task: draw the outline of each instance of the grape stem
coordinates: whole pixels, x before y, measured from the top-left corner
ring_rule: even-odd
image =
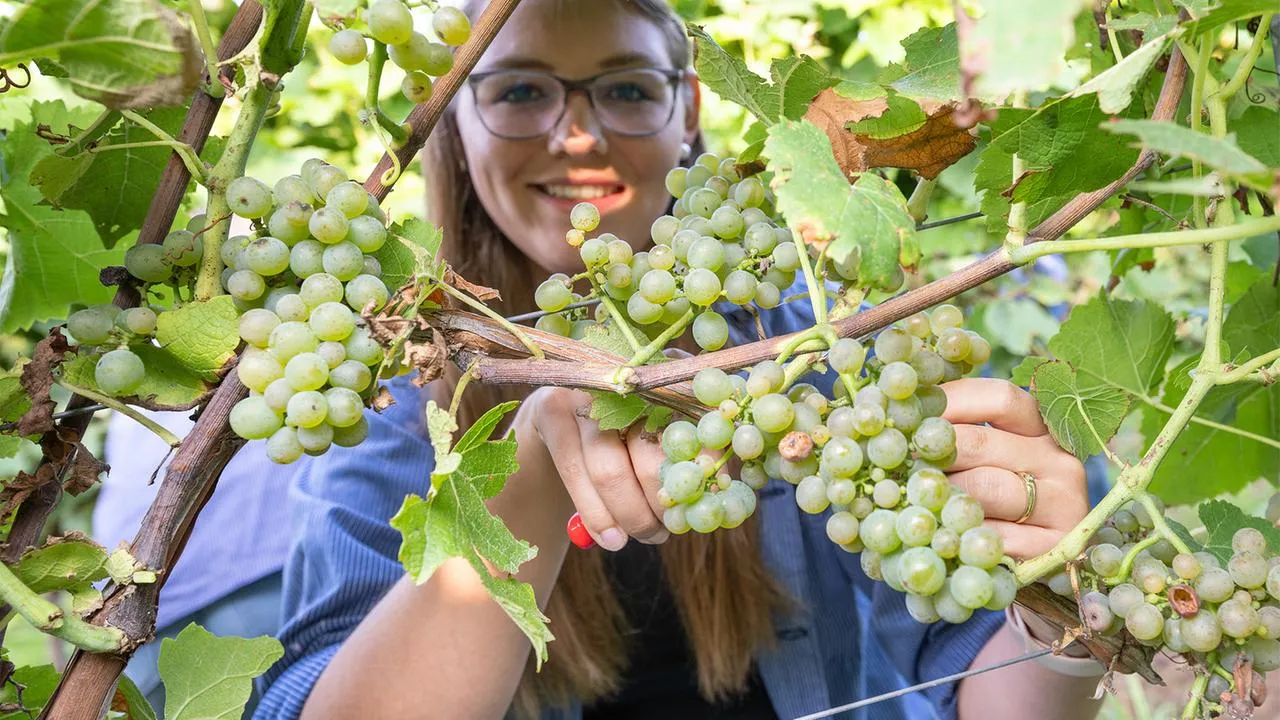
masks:
[[[388,57],[386,44],[375,40],[373,51],[368,60],[368,76],[366,90],[366,108],[374,121],[391,135],[396,144],[401,144],[408,140],[409,133],[401,124],[396,122],[381,109],[379,102],[379,93],[383,68]]]
[[[1181,720],[1194,720],[1199,714],[1200,704],[1204,696],[1210,677],[1208,674],[1197,674],[1190,691],[1190,696],[1182,711],[1180,716]]]
[[[1146,509],[1155,529],[1162,537],[1168,541],[1182,554],[1193,554],[1191,550],[1179,535],[1174,532],[1164,519],[1163,514],[1148,492],[1143,491],[1136,494],[1136,498]]]
[[[215,50],[207,20],[201,0],[188,0],[188,9],[191,15],[197,37],[201,45],[208,75],[208,83],[204,90],[210,97],[221,98],[225,96],[225,89],[219,80],[218,65],[218,56]]]
[[[95,401],[127,416],[139,423],[155,434],[173,449],[181,446],[181,439],[164,427],[132,407],[112,397],[102,394],[91,389],[79,386],[63,380],[58,380],[57,384],[65,389],[74,393]]]
[[[149,132],[157,138],[159,142],[148,145],[143,143],[129,143],[114,145],[100,146],[93,148],[88,152],[99,152],[111,149],[124,149],[130,147],[143,147],[159,145],[169,146],[180,157],[190,173],[197,183],[207,186],[208,180],[205,165],[191,145],[178,141],[161,128],[137,113],[129,110],[122,110],[121,115]]]
[[[907,203],[907,211],[917,226],[923,223],[927,218],[928,203],[937,184],[937,178],[927,179],[920,177]]]
[[[540,360],[546,359],[540,347],[535,343],[517,326],[511,323],[484,304],[472,298],[463,292],[446,283],[440,283],[439,287],[465,304],[497,322],[520,341],[530,353],[533,358]]]
[[[640,352],[643,347],[636,336],[635,331],[625,317],[618,309],[604,290],[597,282],[593,274],[589,274],[587,278],[605,309],[627,341],[634,353]]]
[[[1280,448],[1280,440],[1268,437],[1229,425],[1204,418],[1198,415],[1193,415],[1190,420],[1194,424],[1202,425],[1219,431],[1237,435],[1276,448]],[[1147,396],[1138,396],[1142,401],[1154,409],[1169,414],[1175,410]]]
[[[1129,578],[1133,563],[1140,552],[1160,541],[1163,537],[1157,532],[1153,532],[1132,547],[1125,556],[1117,573],[1111,577],[1104,578],[1103,583],[1109,586],[1114,586],[1126,582]]]
[[[688,311],[648,344],[638,349],[632,357],[626,364],[625,368],[634,368],[646,363],[664,348],[670,340],[680,335],[693,320],[695,316],[695,310],[691,307]]]
[[[92,146],[116,125],[121,117],[120,111],[112,109],[106,109],[83,131],[75,137],[70,139],[68,143],[55,150],[55,154],[64,157],[74,156]]]
[[[1217,244],[1280,231],[1280,216],[1270,216],[1250,220],[1234,225],[1190,230],[1162,232],[1076,240],[1060,240],[1050,243],[1037,243],[1004,251],[1009,261],[1017,265],[1024,265],[1044,256],[1063,253],[1099,251],[1132,248],[1145,248]]]
[[[1260,17],[1260,22],[1251,44],[1240,59],[1239,64],[1229,81],[1205,100],[1210,100],[1226,102],[1245,86],[1247,80],[1265,45],[1263,41],[1269,27],[1273,14],[1265,14]]]
[[[1027,201],[1016,201],[1011,203],[1007,224],[1007,230],[1004,242],[1004,247],[1011,251],[1024,247],[1026,242],[1028,229],[1027,208]],[[1014,152],[1011,159],[1011,185],[1016,189],[1025,170],[1025,160]],[[1011,106],[1015,108],[1026,107],[1026,91],[1016,91],[1011,98]]]
[[[0,563],[0,599],[38,630],[66,641],[89,652],[100,653],[120,652],[126,642],[125,634],[115,627],[93,625],[86,622],[74,613],[68,614],[56,605],[45,599],[25,585],[6,564]]]
[[[798,250],[797,254],[808,291],[815,319],[815,325],[825,325],[827,321],[827,314],[826,289],[815,275],[812,267],[807,245],[802,239],[796,243]]]
[[[1277,379],[1274,373],[1263,369],[1267,365],[1280,359],[1280,347],[1253,359],[1237,367],[1220,372],[1217,376],[1217,384],[1229,384],[1242,381],[1261,382],[1268,385]]]

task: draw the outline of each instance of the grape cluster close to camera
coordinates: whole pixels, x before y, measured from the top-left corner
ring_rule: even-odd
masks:
[[[471,35],[470,21],[460,9],[446,6],[435,9],[431,19],[432,29],[441,42],[435,42],[414,29],[414,18],[408,6],[400,0],[374,0],[363,14],[367,33],[349,28],[338,31],[330,38],[329,51],[339,62],[353,66],[365,61],[369,54],[366,35],[378,44],[374,52],[385,52],[388,59],[407,73],[401,82],[401,92],[411,103],[423,103],[431,96],[433,85],[432,78],[442,76],[452,69],[455,60],[450,46],[463,45]]]

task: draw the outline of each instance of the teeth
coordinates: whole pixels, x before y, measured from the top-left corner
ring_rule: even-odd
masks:
[[[549,195],[559,198],[581,200],[597,199],[613,193],[613,188],[594,185],[541,185],[541,189]]]

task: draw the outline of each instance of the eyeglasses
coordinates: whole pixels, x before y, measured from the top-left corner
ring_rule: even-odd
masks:
[[[492,134],[505,139],[529,139],[547,134],[560,122],[567,108],[567,98],[575,89],[583,91],[602,126],[610,132],[629,137],[641,137],[655,134],[663,129],[673,116],[677,88],[684,74],[682,70],[650,68],[613,70],[576,82],[549,73],[521,70],[507,70],[473,74],[469,78],[481,122]]]

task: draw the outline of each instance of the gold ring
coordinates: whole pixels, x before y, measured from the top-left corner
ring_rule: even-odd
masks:
[[[1018,474],[1023,481],[1026,493],[1026,506],[1023,514],[1019,519],[1015,521],[1015,524],[1021,524],[1027,521],[1031,516],[1035,509],[1037,498],[1037,488],[1035,476],[1029,473],[1019,471]]]

